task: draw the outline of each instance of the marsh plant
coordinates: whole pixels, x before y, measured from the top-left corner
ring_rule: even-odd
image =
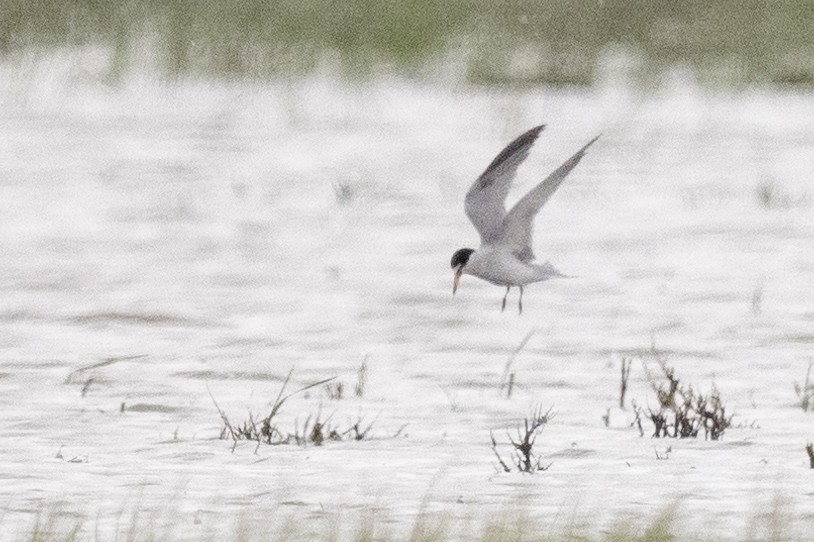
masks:
[[[325,383],[323,389],[327,398],[333,401],[339,401],[350,395],[346,392],[347,388],[344,382],[334,379]],[[368,372],[367,359],[365,359],[357,370],[356,375],[356,382],[353,388],[354,396],[360,399],[364,397],[367,384]]]
[[[661,453],[658,449],[654,447],[654,449],[656,460],[669,460],[672,452],[672,446],[667,446]]]
[[[622,358],[621,363],[620,386],[620,390],[619,409],[625,409],[625,398],[627,392],[632,360],[628,358]]]
[[[811,372],[814,365],[814,360],[809,362],[804,382],[801,384],[797,382],[794,382],[794,388],[798,398],[801,409],[806,413],[814,407],[814,382],[811,381]]]
[[[344,383],[340,381],[341,382],[329,382],[324,385],[324,387],[327,397],[331,400],[338,401],[343,399],[344,395]]]
[[[515,359],[523,350],[537,330],[536,328],[529,331],[524,337],[516,348],[512,352],[509,356],[503,370],[499,385],[499,390],[501,394],[505,394],[506,399],[511,399],[512,394],[516,383],[516,376],[515,372],[511,370]]]
[[[778,209],[805,208],[810,207],[812,200],[811,194],[807,192],[798,193],[796,194],[778,187],[774,179],[763,179],[757,186],[755,191],[757,200],[760,206],[765,210]]]
[[[530,416],[526,417],[516,428],[516,438],[507,431],[507,436],[513,449],[508,462],[501,456],[497,449],[498,444],[492,432],[490,432],[492,449],[502,470],[507,473],[514,471],[528,473],[547,470],[551,464],[544,465],[540,457],[535,453],[534,448],[537,438],[545,426],[553,417],[550,407],[545,413],[541,407],[537,407]]]
[[[292,397],[313,388],[330,384],[335,379],[331,378],[309,384],[290,393],[285,393],[293,373],[293,369],[288,374],[269,411],[265,416],[249,413],[248,419],[238,423],[233,423],[212,396],[212,400],[221,417],[222,425],[220,439],[232,439],[234,449],[239,441],[253,441],[259,444],[279,445],[292,444],[303,446],[310,444],[319,446],[328,441],[352,440],[359,441],[368,436],[375,421],[366,424],[364,418],[360,415],[355,422],[349,422],[347,427],[339,427],[332,421],[333,415],[323,416],[321,407],[314,413],[307,414],[303,422],[295,420],[291,429],[282,429],[279,422],[279,414],[286,401]]]
[[[708,440],[720,440],[731,425],[733,414],[727,414],[726,408],[718,390],[714,386],[708,394],[699,393],[690,385],[683,384],[676,374],[674,368],[668,365],[664,357],[655,356],[660,374],[656,375],[648,373],[650,384],[657,397],[658,405],[656,409],[648,408],[646,413],[634,402],[634,412],[636,417],[633,423],[637,425],[642,436],[644,432],[642,425],[642,418],[649,419],[653,425],[652,438],[697,438],[700,433]]]
[[[367,359],[366,357],[360,366],[357,372],[357,381],[354,388],[354,393],[357,398],[361,398],[364,397],[366,389],[368,377],[368,370]]]

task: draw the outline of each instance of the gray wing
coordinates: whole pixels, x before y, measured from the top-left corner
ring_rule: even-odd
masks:
[[[474,183],[468,192],[465,199],[465,211],[468,217],[480,234],[482,244],[497,242],[502,236],[504,220],[506,218],[505,201],[519,165],[526,159],[532,146],[545,126],[541,125],[531,129],[517,138],[504,148]]]
[[[501,229],[502,235],[499,241],[501,244],[509,246],[512,251],[521,261],[528,262],[534,259],[534,254],[531,246],[532,242],[534,219],[540,210],[553,194],[571,171],[581,160],[587,149],[601,136],[597,136],[589,142],[514,205],[505,217]]]

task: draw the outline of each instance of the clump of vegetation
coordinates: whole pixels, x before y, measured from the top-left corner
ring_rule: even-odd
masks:
[[[333,184],[333,188],[337,203],[341,205],[347,205],[352,202],[356,195],[356,190],[350,183],[342,181],[335,181]]]
[[[341,381],[339,382],[329,382],[324,385],[325,390],[327,395],[329,399],[338,401],[344,397],[344,385]]]
[[[808,412],[809,410],[814,408],[814,382],[811,381],[811,372],[814,365],[814,361],[810,361],[807,370],[804,382],[801,386],[798,382],[794,382],[794,388],[799,400],[799,405],[804,412]]]
[[[344,382],[334,379],[330,379],[323,386],[324,391],[327,398],[333,401],[339,401],[345,398],[347,389]],[[367,359],[365,359],[357,370],[356,379],[353,390],[354,395],[358,398],[363,398],[367,384],[368,372]]]
[[[655,457],[656,455],[656,460],[668,460],[670,459],[670,455],[672,452],[672,448],[673,447],[669,446],[662,452],[658,452],[660,451],[654,447]]]
[[[810,468],[814,470],[814,445],[810,441],[806,446],[806,450],[810,463]]]
[[[543,465],[541,458],[533,452],[537,437],[542,431],[544,427],[552,418],[551,409],[543,413],[542,409],[538,406],[531,415],[523,420],[523,424],[517,426],[517,439],[513,438],[511,434],[507,433],[510,442],[514,449],[510,459],[513,466],[509,466],[497,450],[497,442],[494,435],[490,433],[493,451],[502,470],[507,473],[515,471],[529,473],[547,470],[551,464]]]
[[[756,194],[757,200],[761,207],[765,209],[779,209],[802,208],[810,207],[812,200],[811,194],[808,193],[794,194],[789,193],[777,187],[773,179],[764,179],[758,185],[756,189]]]
[[[696,438],[702,431],[707,440],[719,440],[730,425],[733,414],[727,415],[726,408],[718,391],[714,386],[708,394],[703,394],[682,383],[675,373],[674,368],[668,365],[663,357],[657,356],[656,360],[661,373],[660,377],[648,374],[651,387],[656,394],[659,405],[657,409],[648,408],[645,417],[651,421],[654,427],[652,438]],[[642,408],[634,404],[635,418],[634,423],[638,425],[641,435],[645,434],[641,424]]]
[[[362,440],[369,435],[375,420],[366,425],[363,417],[359,416],[357,420],[343,429],[332,423],[332,414],[324,419],[320,407],[315,414],[308,414],[301,425],[296,419],[293,424],[293,430],[283,430],[278,422],[280,411],[285,402],[293,396],[318,386],[330,384],[334,378],[325,379],[305,386],[288,394],[284,394],[292,376],[293,369],[288,374],[267,416],[259,417],[250,412],[248,419],[238,424],[233,423],[211,395],[214,404],[220,415],[223,425],[220,434],[221,439],[231,439],[233,443],[233,451],[239,441],[253,441],[262,444],[277,445],[294,444],[302,446],[310,444],[321,446],[325,441]]]

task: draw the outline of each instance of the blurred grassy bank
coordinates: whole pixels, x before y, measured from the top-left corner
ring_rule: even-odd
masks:
[[[7,55],[22,51],[44,51],[64,45],[100,45],[110,51],[112,76],[127,70],[149,51],[150,66],[169,76],[261,77],[311,72],[330,64],[350,76],[365,75],[384,68],[400,74],[436,77],[440,72],[474,84],[552,85],[591,85],[611,71],[625,69],[633,79],[650,80],[676,64],[692,68],[701,81],[715,85],[770,85],[814,88],[814,2],[808,0],[683,0],[679,2],[654,2],[650,0],[455,0],[127,0],[0,0],[0,54]]]
[[[532,519],[522,510],[488,517],[483,521],[453,519],[449,514],[421,512],[410,525],[397,529],[397,524],[371,512],[332,514],[289,515],[279,510],[245,510],[217,516],[199,510],[194,525],[188,525],[183,515],[166,522],[155,515],[122,510],[115,518],[89,518],[77,513],[62,513],[53,508],[40,511],[34,517],[30,527],[20,529],[16,540],[23,542],[81,542],[87,540],[124,540],[128,542],[192,540],[217,540],[230,542],[287,541],[336,542],[341,539],[356,542],[436,542],[459,541],[491,542],[667,542],[713,540],[768,542],[806,540],[795,534],[781,499],[775,499],[771,505],[759,515],[743,518],[743,532],[731,533],[724,538],[708,532],[688,532],[679,504],[671,504],[651,518],[618,517],[611,525],[602,528],[588,520],[571,519],[559,522],[557,517],[543,523]],[[215,520],[219,526],[207,528],[204,524]]]

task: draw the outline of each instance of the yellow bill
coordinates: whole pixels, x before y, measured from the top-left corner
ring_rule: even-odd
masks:
[[[459,284],[462,274],[462,270],[460,266],[456,268],[453,281],[453,295],[455,294],[458,288]]]

